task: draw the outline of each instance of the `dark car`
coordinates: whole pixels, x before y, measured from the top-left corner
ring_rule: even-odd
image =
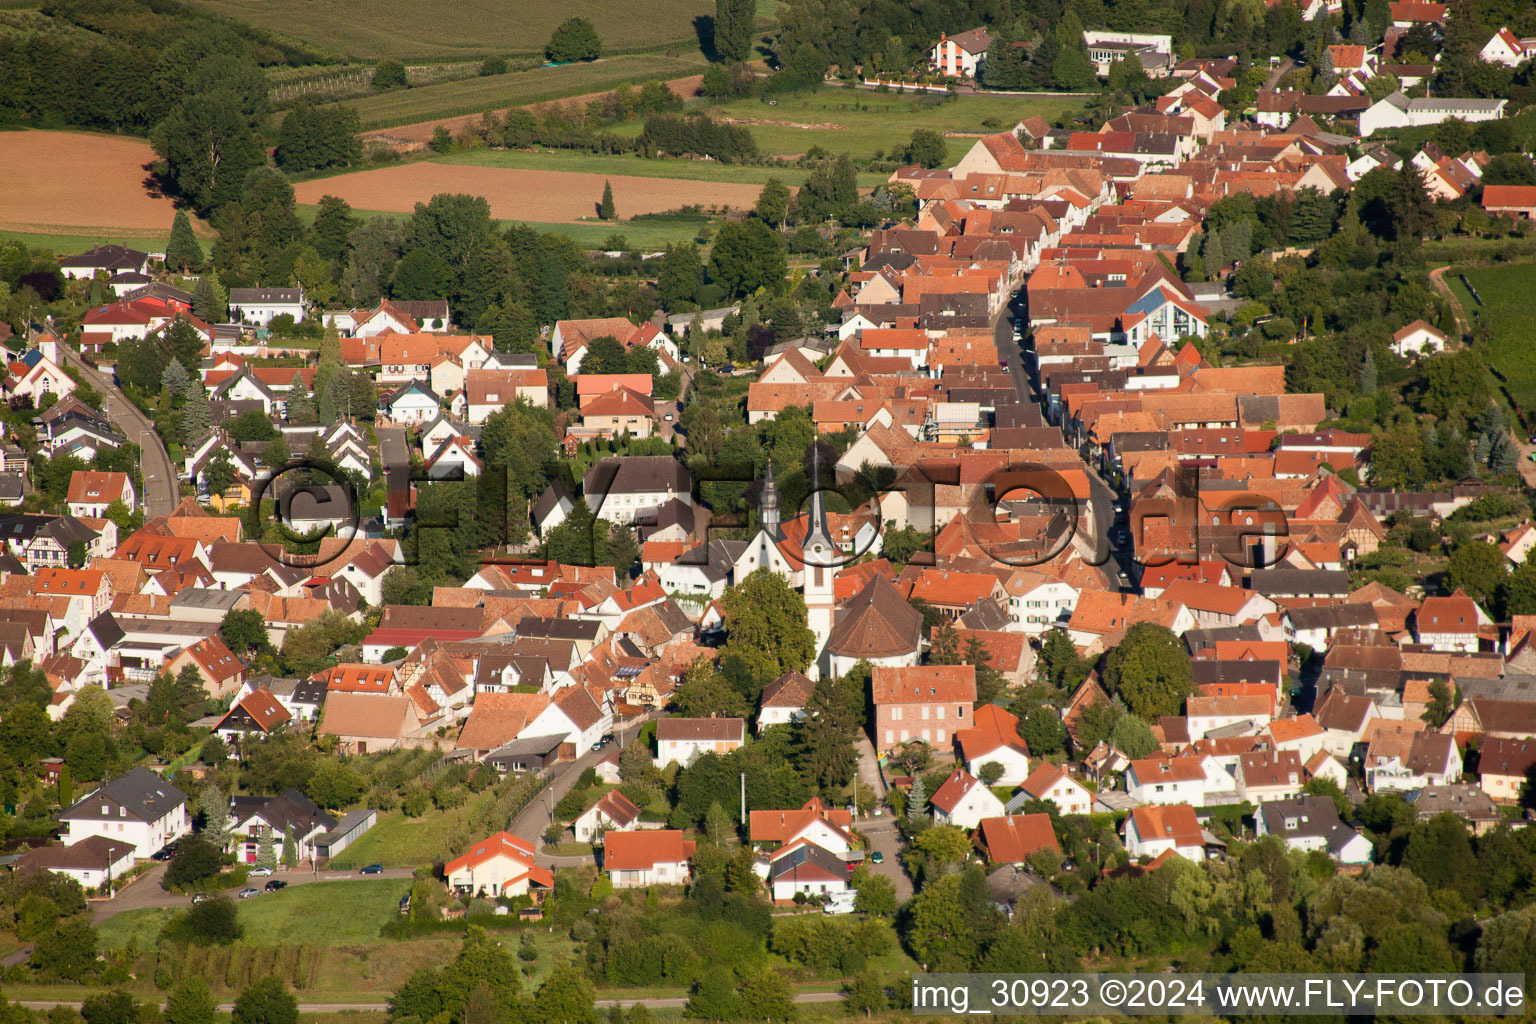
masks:
[[[365,866],[360,869],[360,873],[366,875],[377,874],[381,874],[383,870],[382,864],[376,863]]]
[[[281,890],[288,886],[288,882],[277,879],[272,879],[267,881],[264,888],[269,892]]]
[[[878,865],[884,863],[884,857],[883,852],[877,850],[872,852],[871,857],[871,862]]]

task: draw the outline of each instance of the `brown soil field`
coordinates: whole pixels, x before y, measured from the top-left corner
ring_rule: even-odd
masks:
[[[481,122],[483,113],[422,122],[361,133],[360,137],[366,147],[369,143],[382,143],[402,152],[423,150],[430,141],[437,126],[442,124],[456,137],[465,132],[474,130]],[[585,108],[591,101],[606,96],[609,92],[598,92],[528,106],[535,110],[556,106],[569,110]],[[663,83],[683,99],[692,99],[698,94],[702,81],[702,74],[667,81]],[[504,118],[512,107],[495,111],[496,115]]]
[[[409,212],[438,193],[465,193],[487,197],[494,218],[512,220],[559,223],[594,217],[605,179],[612,183],[616,208],[622,217],[670,211],[686,205],[746,209],[755,205],[761,185],[456,165],[421,162],[301,182],[294,187],[299,204],[315,204],[325,194],[340,197],[357,209]]]
[[[146,167],[156,157],[148,143],[124,137],[52,131],[0,131],[0,137],[0,219],[0,228],[15,231],[91,235],[107,232],[169,234],[175,211],[172,200],[156,192]]]

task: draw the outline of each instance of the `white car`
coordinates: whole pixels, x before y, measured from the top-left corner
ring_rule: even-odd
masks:
[[[248,871],[248,877],[270,876],[274,874],[274,870],[269,867],[258,867]]]
[[[823,913],[829,915],[843,915],[855,912],[855,904],[856,894],[852,892],[845,892],[833,895],[823,908]]]

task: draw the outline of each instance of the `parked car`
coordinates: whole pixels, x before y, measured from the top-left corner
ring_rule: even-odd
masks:
[[[196,893],[191,898],[191,903],[195,905],[204,902],[210,898],[208,894],[204,893]]]
[[[260,894],[260,890],[248,887],[241,890],[238,894],[239,899],[248,899]]]
[[[408,891],[401,899],[399,903],[399,913],[405,915],[410,912],[411,904],[411,895]]]
[[[604,750],[608,744],[607,740],[601,739],[593,743],[591,750],[595,752]]]
[[[270,876],[274,874],[274,869],[269,867],[257,867],[248,871],[248,876],[253,877],[259,877]]]
[[[871,862],[878,865],[884,862],[883,852],[877,850],[872,852],[871,857]]]
[[[276,891],[286,888],[289,884],[285,881],[276,879],[271,879],[265,885],[264,889],[269,892]]]
[[[382,864],[374,863],[365,866],[360,869],[360,874],[368,875],[375,874],[381,874],[383,870]]]

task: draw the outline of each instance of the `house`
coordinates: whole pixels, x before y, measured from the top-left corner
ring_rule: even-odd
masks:
[[[136,857],[147,858],[190,830],[186,794],[148,769],[141,766],[106,782],[59,816],[65,831],[64,843],[72,846],[94,835],[130,844]]]
[[[1192,806],[1185,804],[1135,807],[1125,825],[1125,848],[1133,859],[1153,858],[1170,851],[1189,860],[1200,861],[1205,859],[1209,836],[1200,826]]]
[[[109,505],[114,501],[121,501],[131,513],[136,503],[136,494],[132,481],[127,473],[77,470],[71,475],[67,500],[67,507],[71,515],[79,517],[104,518]]]
[[[255,733],[263,737],[271,734],[291,722],[292,715],[271,692],[262,687],[242,696],[218,722],[213,730],[226,740],[239,743],[247,733]]]
[[[1437,651],[1460,653],[1476,653],[1479,647],[1480,627],[1492,626],[1492,619],[1460,588],[1448,597],[1426,597],[1414,615],[1412,627],[1416,642],[1428,646]]]
[[[1186,803],[1196,806],[1205,805],[1211,792],[1232,790],[1232,780],[1213,756],[1191,754],[1172,758],[1153,757],[1132,760],[1125,772],[1126,790],[1136,804],[1167,805]]]
[[[1355,744],[1361,741],[1370,722],[1380,717],[1380,712],[1375,703],[1366,697],[1353,696],[1336,687],[1329,692],[1313,714],[1323,731],[1322,749],[1337,758],[1346,759],[1350,756]]]
[[[392,391],[379,397],[379,411],[384,413],[392,423],[403,425],[418,425],[428,423],[437,417],[441,410],[441,399],[429,386],[419,381],[413,380]]]
[[[600,798],[575,819],[572,826],[575,839],[579,842],[601,844],[602,834],[607,831],[628,829],[637,823],[641,810],[617,790],[611,790]]]
[[[291,316],[295,322],[302,321],[305,316],[306,306],[303,288],[231,288],[228,295],[231,319],[238,323],[250,323],[266,326],[275,318],[282,315]]]
[[[293,836],[297,862],[311,860],[315,854],[315,842],[338,825],[336,819],[298,791],[291,788],[274,797],[237,797],[232,801],[230,818],[231,844],[237,862],[254,865],[259,855],[263,837],[271,836],[276,846],[281,847],[289,833]]]
[[[862,660],[877,668],[896,668],[916,665],[922,646],[923,615],[908,602],[886,576],[875,572],[854,596],[834,612],[834,624],[825,646],[833,676],[843,676]]]
[[[11,366],[9,375],[1,379],[6,398],[30,400],[34,406],[40,406],[45,396],[52,395],[61,400],[72,394],[78,386],[56,362],[34,349]]]
[[[1482,195],[1482,206],[1487,213],[1494,216],[1505,214],[1524,217],[1530,219],[1536,216],[1536,186],[1516,185],[1486,185]]]
[[[1084,786],[1071,778],[1060,766],[1043,761],[1020,786],[1019,792],[1012,797],[1005,808],[1006,813],[1013,814],[1029,803],[1037,801],[1053,803],[1062,815],[1077,815],[1090,813],[1093,805],[1093,794]]]
[[[771,725],[794,723],[804,717],[804,710],[816,684],[801,672],[791,670],[765,685],[761,694],[757,724],[759,732]]]
[[[1427,785],[1408,793],[1404,799],[1414,807],[1417,820],[1422,823],[1446,813],[1453,814],[1469,825],[1475,836],[1480,836],[1497,827],[1505,820],[1499,808],[1488,795],[1475,786],[1463,783],[1444,785]]]
[[[745,720],[738,718],[690,718],[668,717],[656,722],[657,766],[664,767],[673,762],[686,766],[700,754],[707,752],[723,754],[739,748],[745,740]]]
[[[1425,787],[1454,784],[1460,780],[1462,772],[1462,755],[1453,735],[1445,733],[1416,732],[1406,737],[1406,747],[1401,743],[1378,752],[1374,740],[1366,757],[1364,768],[1367,789],[1372,792],[1409,791]]]
[[[1536,39],[1519,39],[1506,27],[1501,27],[1488,41],[1479,53],[1479,59],[1486,62],[1502,64],[1513,69],[1536,56]]]
[[[812,797],[800,808],[793,810],[749,810],[749,842],[783,847],[803,838],[846,859],[852,859],[861,856],[858,839],[851,830],[852,815],[847,808],[828,808],[819,797]]]
[[[684,832],[677,830],[612,831],[605,835],[602,864],[615,888],[633,888],[664,884],[684,884],[690,879],[689,861],[697,844],[684,838]]]
[[[507,369],[471,369],[466,372],[464,386],[465,417],[470,424],[481,424],[508,404],[523,401],[536,408],[547,408],[549,404],[549,383],[546,371],[541,368],[511,368]]]
[[[889,666],[875,665],[872,671],[871,682],[875,716],[874,733],[877,750],[888,751],[911,740],[919,740],[941,748],[950,744],[954,731],[974,726],[973,711],[976,695],[975,668],[967,665]]]
[[[1240,755],[1236,778],[1239,798],[1252,803],[1262,803],[1272,800],[1290,799],[1299,796],[1305,779],[1302,760],[1298,752],[1259,750]]]
[[[1012,814],[981,819],[973,840],[977,848],[991,864],[1010,864],[1022,867],[1034,851],[1047,850],[1059,853],[1060,848],[1052,826],[1050,815],[1046,813]]]
[[[113,881],[121,878],[134,866],[135,848],[130,842],[101,835],[94,835],[72,845],[44,846],[26,850],[12,866],[12,873],[19,877],[45,870],[74,879],[87,892],[111,889]]]
[[[942,34],[939,42],[932,47],[930,53],[930,63],[947,77],[975,79],[991,45],[990,35],[985,26],[952,35]]]
[[[967,829],[973,829],[982,818],[1000,816],[1004,809],[1002,801],[982,782],[962,769],[956,768],[930,798],[933,819],[936,824],[948,824]]]
[[[645,521],[669,501],[676,500],[692,507],[691,476],[681,462],[670,456],[615,456],[600,459],[583,477],[583,491],[589,508],[596,517],[610,522],[626,524]]]
[[[619,438],[626,436],[637,439],[651,438],[657,423],[657,416],[652,399],[629,388],[621,387],[593,398],[581,406],[580,412],[582,437]]]
[[[423,724],[417,704],[409,697],[365,693],[329,692],[318,733],[337,737],[339,748],[346,753],[364,753],[426,745],[429,741],[423,737]]]
[[[551,354],[556,362],[564,366],[568,376],[577,375],[588,349],[593,341],[606,337],[611,338],[627,346],[629,341],[637,332],[637,328],[623,317],[611,317],[579,320],[561,320],[556,322],[550,333]]]
[[[1394,332],[1391,344],[1393,351],[1400,356],[1406,358],[1412,355],[1422,354],[1426,355],[1443,351],[1448,343],[1445,335],[1421,319],[1417,319]]]
[[[806,839],[798,839],[787,844],[774,852],[770,857],[766,881],[772,898],[777,904],[792,901],[797,894],[824,898],[838,895],[850,889],[849,874],[846,862],[834,853]]]
[[[215,633],[189,646],[166,666],[171,675],[178,675],[183,668],[192,666],[200,679],[206,693],[216,699],[221,699],[240,687],[244,679],[246,667],[227,647],[219,634]],[[186,593],[192,588],[184,588],[176,597]]]
[[[506,831],[500,831],[471,847],[466,853],[444,865],[443,876],[449,890],[455,894],[491,897],[515,897],[546,893],[553,889],[553,877],[550,871],[535,865],[533,844]]]
[[[70,279],[92,279],[99,271],[110,276],[119,273],[145,273],[149,265],[149,254],[123,246],[110,244],[96,246],[84,253],[60,259],[59,270],[64,277]]]
[[[1373,847],[1370,840],[1342,822],[1332,798],[1324,796],[1300,796],[1270,801],[1262,805],[1255,816],[1255,829],[1258,836],[1274,835],[1281,839],[1288,849],[1305,852],[1324,851],[1341,864],[1354,865],[1371,863]]]
[[[960,755],[972,774],[981,778],[985,764],[997,763],[1003,770],[994,785],[1016,786],[1021,783],[1030,775],[1028,746],[1018,732],[1019,719],[995,704],[988,703],[975,711],[973,727],[955,731],[954,739]]]
[[[1493,799],[1503,801],[1517,801],[1521,799],[1536,770],[1536,740],[1527,738],[1517,739],[1490,737],[1485,740],[1481,750],[1478,765],[1480,788]]]
[[[549,704],[522,729],[520,737],[558,737],[561,745],[560,756],[567,758],[573,758],[588,750],[611,730],[614,721],[608,699],[600,693],[595,697],[586,686],[572,686],[561,689]]]

